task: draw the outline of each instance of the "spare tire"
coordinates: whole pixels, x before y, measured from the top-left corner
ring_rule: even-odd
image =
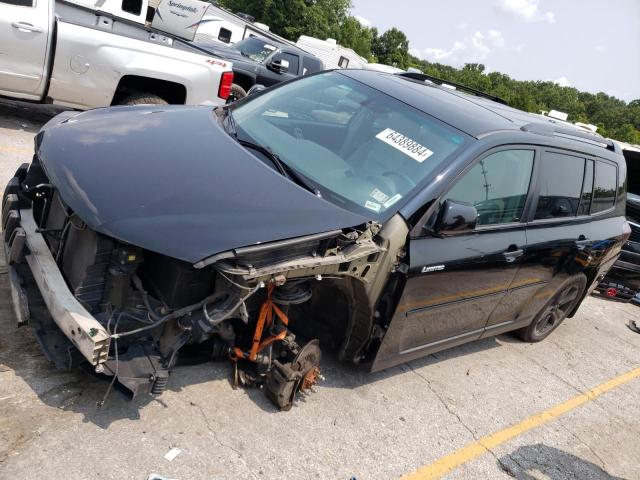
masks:
[[[117,105],[168,105],[169,103],[165,100],[159,96],[154,94],[148,93],[135,93],[122,98],[115,103]]]
[[[234,100],[239,100],[247,96],[247,93],[245,89],[240,86],[236,84],[232,84],[232,86],[230,96],[232,96]]]

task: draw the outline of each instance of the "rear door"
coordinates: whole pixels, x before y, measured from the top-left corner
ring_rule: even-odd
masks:
[[[39,98],[45,87],[46,61],[52,14],[49,10],[51,5],[50,0],[0,0],[0,90],[8,95],[31,99]]]
[[[535,197],[527,226],[527,246],[520,270],[514,282],[514,288],[510,293],[512,306],[504,311],[496,310],[488,324],[488,330],[513,328],[505,323],[512,319],[527,325],[555,292],[560,284],[568,277],[583,270],[592,259],[594,236],[592,230],[591,205],[594,189],[594,176],[595,160],[585,155],[549,148],[543,150],[535,187]],[[502,307],[509,306],[509,302],[503,302]]]
[[[461,176],[441,200],[472,203],[478,211],[478,223],[476,231],[440,238],[431,235],[415,236],[410,239],[409,260],[410,266],[406,285],[372,368],[379,370],[481,337],[493,311],[506,295],[518,270],[526,245],[525,223],[522,218],[528,196],[536,149],[529,147],[504,147],[492,151],[482,157]]]

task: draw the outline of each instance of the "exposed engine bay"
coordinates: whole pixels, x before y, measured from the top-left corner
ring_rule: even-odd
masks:
[[[308,394],[322,378],[320,361],[324,350],[337,352],[338,359],[359,364],[376,352],[397,299],[393,297],[407,270],[403,262],[408,227],[399,215],[383,226],[374,222],[346,229],[246,247],[220,253],[193,264],[156,253],[94,231],[65,204],[57,190],[49,181],[36,159],[30,167],[23,165],[5,191],[3,215],[7,256],[19,275],[21,287],[29,292],[26,316],[47,356],[61,369],[88,361],[98,373],[111,377],[111,387],[116,381],[133,395],[145,393],[160,394],[167,388],[170,373],[184,350],[195,349],[205,358],[233,362],[233,386],[260,387],[279,409],[290,409],[298,394]],[[72,313],[57,317],[54,302],[65,301],[59,292],[49,299],[46,292],[56,292],[36,278],[32,281],[26,263],[39,262],[43,269],[51,256],[73,298],[66,300]],[[33,238],[41,238],[49,253],[39,252]],[[24,237],[33,239],[27,246]]]

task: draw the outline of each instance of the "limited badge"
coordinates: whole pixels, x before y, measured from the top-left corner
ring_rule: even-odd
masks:
[[[421,271],[421,273],[427,273],[444,270],[446,266],[442,265],[436,265],[434,266],[424,266]]]

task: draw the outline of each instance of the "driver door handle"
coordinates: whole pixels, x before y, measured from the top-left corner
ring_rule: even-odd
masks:
[[[42,33],[43,29],[26,22],[12,22],[12,27],[21,31],[37,33]]]

